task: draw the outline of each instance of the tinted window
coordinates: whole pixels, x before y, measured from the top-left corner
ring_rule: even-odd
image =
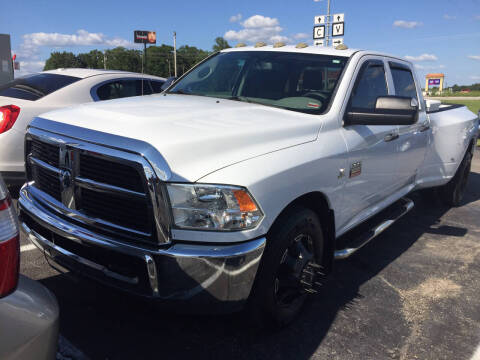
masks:
[[[217,54],[195,68],[172,87],[168,93],[172,93],[207,96],[261,104],[296,111],[314,114],[319,114],[325,111],[331,101],[335,87],[342,73],[348,58],[313,54],[304,54],[284,52],[254,51],[243,51],[221,53]]]
[[[158,93],[162,92],[162,90],[161,88],[164,83],[163,81],[151,81],[151,85],[153,90],[153,93]]]
[[[97,95],[100,100],[107,100],[128,97],[144,95],[148,95],[152,94],[152,90],[150,86],[150,82],[147,80],[118,80],[111,82],[107,83],[101,86],[97,90]]]
[[[391,69],[395,90],[395,94],[399,96],[403,96],[408,97],[417,98],[416,88],[413,76],[410,70],[393,67]]]
[[[0,86],[0,96],[10,97],[27,100],[37,100],[60,89],[77,81],[81,78],[56,74],[41,73],[26,76],[12,81],[6,84]]]
[[[388,96],[388,91],[383,63],[367,61],[363,66],[359,74],[350,99],[350,105],[352,108],[375,109],[376,99],[381,96]]]

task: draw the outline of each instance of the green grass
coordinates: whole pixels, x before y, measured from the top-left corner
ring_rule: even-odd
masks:
[[[444,91],[442,95],[438,95],[441,96],[464,97],[469,97],[480,96],[480,91],[474,90],[476,91],[471,91],[470,93],[466,93],[456,92],[450,93],[446,91]]]
[[[442,103],[447,104],[459,104],[466,105],[470,110],[476,114],[479,112],[480,108],[480,100],[443,100]]]

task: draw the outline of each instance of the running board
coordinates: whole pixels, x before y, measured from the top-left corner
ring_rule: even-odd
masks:
[[[371,228],[355,237],[352,241],[348,242],[348,246],[342,249],[335,251],[334,256],[335,260],[346,259],[383,232],[404,215],[410,211],[414,206],[414,202],[407,198],[402,198],[390,207],[385,216],[381,218],[381,221]],[[379,214],[381,216],[383,212]]]

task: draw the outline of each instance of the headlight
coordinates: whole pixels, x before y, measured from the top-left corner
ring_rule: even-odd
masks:
[[[246,189],[240,187],[216,185],[182,184],[172,184],[167,184],[174,224],[179,228],[188,229],[206,230],[227,231],[244,230],[253,228],[263,219],[263,214],[251,196]]]

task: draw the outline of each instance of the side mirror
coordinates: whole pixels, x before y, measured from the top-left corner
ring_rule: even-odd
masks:
[[[378,97],[376,101],[375,109],[360,109],[352,108],[347,111],[344,118],[344,124],[346,125],[410,125],[415,123],[418,118],[418,102],[415,98],[396,96],[386,96],[382,97]]]
[[[167,78],[163,85],[161,86],[161,90],[163,91],[165,90],[173,84],[177,79],[177,77],[173,76],[168,78]]]

